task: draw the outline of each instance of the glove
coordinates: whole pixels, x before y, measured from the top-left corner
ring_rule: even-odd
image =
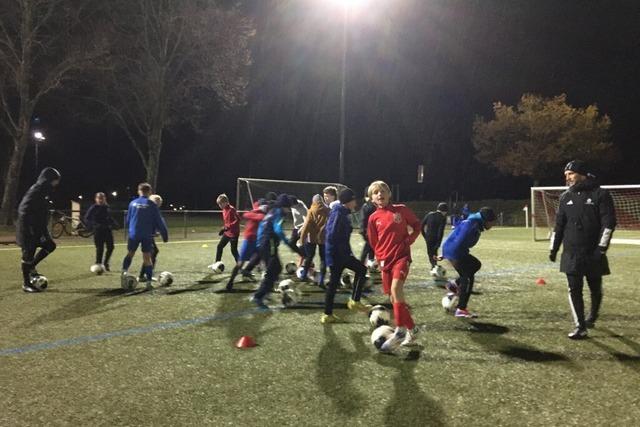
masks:
[[[218,234],[219,236],[223,236],[223,235],[225,231],[224,229],[221,229]]]
[[[552,250],[549,254],[549,260],[552,262],[556,262],[557,252]]]

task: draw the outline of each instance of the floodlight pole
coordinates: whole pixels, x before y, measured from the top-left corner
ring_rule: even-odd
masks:
[[[345,110],[346,106],[345,102],[346,96],[346,68],[348,43],[347,32],[348,17],[349,5],[344,3],[343,26],[342,57],[341,84],[340,124],[340,141],[339,164],[339,183],[345,183],[345,132],[346,134],[345,125]]]
[[[38,174],[39,170],[38,171],[39,163],[39,140],[36,138],[34,138],[35,146],[35,169],[36,175]]]

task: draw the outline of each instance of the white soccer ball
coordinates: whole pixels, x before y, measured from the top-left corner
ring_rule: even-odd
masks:
[[[169,286],[173,283],[174,279],[172,273],[171,273],[167,271],[162,271],[164,272],[160,273],[159,278],[158,280],[161,286]]]
[[[431,274],[434,279],[438,280],[442,280],[446,279],[446,269],[439,265],[437,265],[431,270]]]
[[[372,328],[377,328],[383,325],[388,325],[390,322],[390,314],[389,310],[385,307],[381,305],[377,305],[372,307],[369,313],[369,320]]]
[[[294,262],[290,262],[285,265],[285,270],[287,274],[292,275],[296,273],[297,269],[297,264]]]
[[[352,288],[354,284],[355,280],[355,277],[353,273],[346,271],[344,272],[343,272],[341,277],[340,284],[345,288]]]
[[[149,200],[150,200],[155,204],[156,204],[159,209],[162,206],[163,202],[163,200],[161,196],[157,194],[153,194],[149,196]]]
[[[306,277],[309,278],[315,278],[315,271],[312,265],[307,269],[307,273]],[[304,279],[303,278],[304,267],[299,267],[296,271],[296,277],[300,280]]]
[[[45,276],[39,275],[38,276],[32,277],[30,281],[31,286],[37,289],[41,290],[45,290],[48,286],[48,280]]]
[[[376,349],[379,350],[386,340],[395,332],[394,328],[388,325],[383,325],[378,327],[372,332],[371,337],[371,342]]]
[[[104,265],[100,264],[93,264],[90,268],[90,272],[97,275],[101,275],[105,272],[105,268]]]
[[[456,308],[459,300],[459,297],[454,293],[450,292],[445,295],[442,300],[442,306],[447,313],[451,313],[451,312],[455,311]]]
[[[286,280],[283,280],[279,283],[277,288],[277,292],[284,292],[290,289],[294,289],[295,287],[295,283],[293,280],[289,279],[284,279]]]
[[[214,273],[220,274],[221,273],[224,271],[225,267],[222,261],[218,261],[218,262],[213,263],[210,267]]]
[[[369,271],[375,273],[379,272],[379,265],[378,261],[374,259],[372,260],[368,259],[370,260],[367,260],[366,265]]]
[[[137,286],[138,284],[138,280],[132,275],[127,274],[125,278],[124,279],[122,286],[125,291],[130,291],[134,290]]]

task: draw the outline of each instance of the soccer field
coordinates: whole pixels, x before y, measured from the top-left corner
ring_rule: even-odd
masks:
[[[229,425],[252,426],[289,425],[322,426],[375,425],[401,426],[514,425],[634,425],[640,418],[640,297],[640,246],[613,245],[609,253],[612,275],[605,278],[605,296],[600,320],[586,341],[574,342],[565,337],[572,328],[564,276],[547,260],[548,242],[532,242],[528,229],[506,228],[487,231],[472,252],[484,262],[469,307],[481,316],[473,321],[457,319],[445,314],[440,304],[444,292],[429,277],[423,240],[416,242],[406,296],[421,330],[419,351],[403,351],[396,355],[377,354],[369,340],[370,331],[366,316],[345,310],[346,292],[338,294],[338,313],[347,323],[325,326],[319,323],[323,293],[307,284],[300,306],[260,314],[247,300],[255,284],[240,281],[232,293],[222,291],[228,274],[210,275],[205,268],[212,260],[216,241],[180,242],[161,244],[158,271],[170,270],[177,280],[171,287],[123,294],[116,271],[99,277],[88,272],[95,251],[88,240],[67,240],[38,269],[50,279],[47,292],[27,295],[20,290],[19,249],[10,247],[0,249],[0,390],[0,425]],[[233,344],[241,335],[254,336],[258,347],[238,350]],[[120,244],[114,253],[113,266],[119,265],[125,250]],[[386,302],[377,288],[368,298],[371,303]],[[285,247],[281,251],[283,262],[295,259]],[[352,246],[359,252],[362,240],[354,233]],[[548,282],[543,287],[535,284],[540,276]],[[231,266],[228,249],[224,263]],[[139,255],[131,271],[139,268]]]

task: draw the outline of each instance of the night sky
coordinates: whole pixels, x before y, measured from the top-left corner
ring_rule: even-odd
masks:
[[[377,177],[401,186],[401,199],[441,199],[458,190],[467,199],[490,198],[527,198],[531,179],[504,176],[474,160],[470,129],[475,115],[489,117],[494,100],[514,105],[525,91],[550,96],[566,93],[570,104],[581,107],[594,102],[612,119],[612,140],[622,155],[615,165],[596,165],[605,183],[616,184],[640,182],[640,103],[640,1],[617,1],[369,0],[364,8],[355,9],[350,17],[347,83],[347,119],[346,184],[358,190]],[[167,133],[160,173],[159,191],[166,200],[193,208],[211,208],[218,192],[234,193],[237,176],[336,182],[338,175],[340,68],[342,41],[342,16],[338,7],[329,0],[296,1],[255,1],[247,6],[256,23],[249,100],[247,106],[226,112],[212,105],[202,133],[180,128]],[[87,123],[73,113],[78,105],[70,93],[63,92],[41,104],[37,111],[48,139],[41,149],[41,165],[57,166],[65,176],[57,200],[100,191],[118,190],[123,195],[145,177],[140,160],[120,130],[106,123]],[[32,149],[25,160],[23,178],[24,188],[33,180],[35,174]],[[425,184],[416,184],[416,170],[419,163],[426,164]],[[555,179],[543,180],[542,184],[562,185],[562,170]]]

